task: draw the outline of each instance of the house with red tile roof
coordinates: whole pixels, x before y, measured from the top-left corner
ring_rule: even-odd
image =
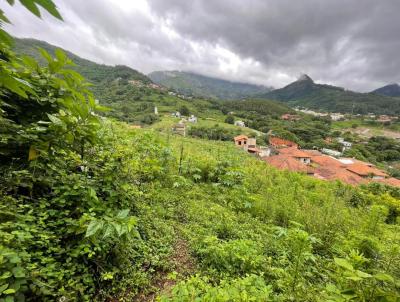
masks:
[[[249,136],[243,135],[239,135],[235,137],[234,136],[234,141],[236,146],[243,148],[246,148],[247,150],[247,142],[249,138],[247,137]]]
[[[387,178],[375,180],[377,182],[392,186],[399,187],[400,187],[400,179],[395,178],[391,177]]]
[[[257,142],[256,138],[249,138],[248,136],[244,135],[240,135],[233,138],[236,146],[242,148],[248,152],[252,154],[259,156],[257,157],[262,157],[269,156],[270,154],[270,150],[268,147],[262,146],[257,146]]]
[[[365,184],[371,182],[378,182],[393,186],[400,187],[400,180],[395,178],[389,177],[387,173],[379,169],[372,164],[351,158],[337,158],[323,154],[316,150],[301,150],[296,143],[276,137],[269,137],[270,145],[274,148],[277,155],[269,156],[264,156],[262,152],[263,147],[257,147],[255,139],[250,139],[244,135],[240,135],[234,138],[236,145],[243,148],[250,153],[258,155],[265,162],[279,169],[305,173],[321,180],[338,180],[351,185]]]
[[[307,165],[311,163],[311,158],[312,156],[308,153],[299,149],[294,147],[289,147],[291,148],[283,148],[278,150],[279,154],[284,154],[290,157],[292,157],[296,159],[302,163]]]
[[[282,120],[295,121],[299,120],[302,118],[298,115],[292,114],[286,113],[288,114],[283,114],[281,117]]]
[[[292,157],[288,156],[284,154],[280,154],[282,155],[277,155],[269,157],[264,157],[263,160],[273,166],[281,170],[287,170],[292,171],[301,172],[309,174],[314,174],[314,172],[312,168],[296,159]]]
[[[364,163],[352,163],[354,164],[346,165],[346,169],[349,171],[354,173],[363,178],[382,179],[383,179],[389,176],[388,174],[374,167]]]

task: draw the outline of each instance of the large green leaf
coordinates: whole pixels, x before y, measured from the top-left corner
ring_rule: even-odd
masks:
[[[92,221],[91,221],[87,229],[85,237],[89,237],[94,235],[103,227],[103,223],[102,221],[94,220]]]
[[[376,280],[392,283],[394,283],[395,280],[394,279],[391,275],[383,273],[376,273],[378,274],[374,275],[375,279],[378,279]]]
[[[352,265],[351,265],[349,261],[343,258],[334,258],[334,262],[337,263],[335,264],[347,270],[353,271],[354,269]]]
[[[41,14],[39,9],[37,5],[41,6],[43,8],[55,17],[61,20],[63,20],[60,14],[57,9],[56,5],[50,0],[19,0],[21,4],[27,8],[27,9],[38,17],[40,18]],[[13,4],[13,0],[11,4]]]

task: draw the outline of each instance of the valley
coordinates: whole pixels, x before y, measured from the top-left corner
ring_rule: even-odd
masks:
[[[43,41],[11,37],[2,26],[14,15],[0,9],[0,277],[0,302],[66,301],[215,302],[291,302],[400,301],[400,102],[396,85],[366,93],[359,93],[333,86],[315,83],[307,74],[281,89],[239,82],[234,82],[186,71],[162,71],[146,74],[128,66],[97,64]],[[132,46],[125,35],[142,27],[126,27],[126,14],[140,23],[148,16],[138,39],[144,43],[142,58],[153,53],[150,44],[143,42],[145,36],[158,37],[155,21],[162,10],[168,10],[170,16],[161,22],[167,45],[182,36],[169,28],[185,5],[169,11],[169,3],[158,12],[153,11],[150,1],[135,11],[135,3],[118,11],[116,3],[107,2],[106,7],[87,1],[78,8],[100,18],[95,29],[105,44],[108,29],[116,36],[112,43]],[[3,3],[10,9],[22,10],[54,30],[78,19],[90,33],[90,22],[85,23],[77,12],[70,18],[74,3],[59,2],[63,12],[50,0],[23,0]],[[263,65],[249,57],[241,63],[235,54],[219,46],[218,66],[259,71]],[[192,41],[191,45],[197,45],[195,57],[186,57],[187,62],[199,57],[209,42],[199,45]],[[256,18],[258,10],[246,5],[239,10]],[[117,11],[118,21],[104,30],[102,26]],[[219,16],[236,8],[232,3],[225,7],[220,1]],[[229,26],[230,34],[244,36],[238,28]],[[189,44],[178,44],[182,52],[189,52]],[[271,17],[265,13],[256,23]],[[161,57],[158,49],[152,59]],[[173,51],[159,45],[163,52]],[[168,67],[172,60],[161,61]],[[199,22],[195,30],[203,32]],[[261,43],[263,36],[253,35]]]

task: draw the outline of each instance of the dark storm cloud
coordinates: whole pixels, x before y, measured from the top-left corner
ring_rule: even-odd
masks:
[[[368,91],[387,83],[400,81],[400,57],[398,53],[400,46],[400,0],[295,0],[190,0],[62,0],[57,2],[66,22],[60,22],[45,14],[44,21],[36,19],[19,6],[12,9],[2,4],[14,24],[9,30],[19,36],[28,36],[42,39],[68,49],[82,56],[99,62],[113,64],[125,64],[146,72],[169,69],[189,70],[230,79],[279,86],[289,83],[302,73],[307,73],[316,80],[334,84],[357,90]]]
[[[362,89],[370,89],[369,85],[400,80],[400,58],[398,52],[400,48],[400,1],[396,0],[377,1],[373,0],[337,0],[333,1],[307,0],[296,1],[288,0],[224,0],[214,1],[198,0],[190,1],[168,0],[149,0],[151,7],[161,18],[167,19],[178,32],[189,39],[207,41],[211,43],[221,43],[242,57],[250,57],[262,63],[267,68],[278,69],[290,74],[309,72],[314,78]]]

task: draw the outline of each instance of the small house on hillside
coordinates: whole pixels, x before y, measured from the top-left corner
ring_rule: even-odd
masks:
[[[236,121],[235,120],[234,125],[241,127],[245,127],[245,123],[242,121]]]
[[[344,120],[345,116],[344,114],[338,113],[331,113],[330,116],[331,120],[335,121]]]
[[[181,114],[178,110],[177,112],[174,112],[170,115],[173,117],[181,118]]]
[[[302,118],[298,115],[291,114],[287,113],[288,114],[283,114],[281,117],[282,120],[292,121],[296,121],[301,119]]]
[[[180,123],[174,125],[172,129],[172,132],[179,135],[186,136],[186,126],[185,124],[180,122]]]
[[[388,174],[376,168],[371,164],[361,163],[355,163],[348,165],[346,168],[347,170],[354,173],[363,178],[370,178],[379,180],[388,177]]]
[[[188,122],[195,123],[197,123],[197,117],[193,115],[192,115],[188,118]]]
[[[234,137],[234,141],[236,146],[239,147],[243,148],[247,148],[247,144],[248,138],[246,135],[241,135]]]
[[[253,154],[259,157],[266,157],[270,156],[271,152],[270,148],[269,147],[261,146],[257,146],[257,142],[256,138],[249,138],[248,136],[244,135],[240,135],[233,138],[236,146],[241,148],[245,150],[249,153]]]
[[[334,150],[326,148],[322,148],[321,152],[328,155],[335,157],[339,157],[343,154],[341,152]]]

